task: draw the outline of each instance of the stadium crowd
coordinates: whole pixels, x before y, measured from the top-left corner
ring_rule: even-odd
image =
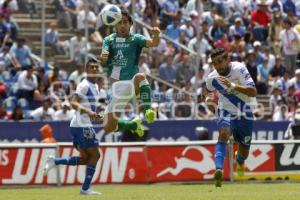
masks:
[[[213,69],[209,53],[215,47],[221,47],[227,50],[231,60],[243,62],[249,70],[251,76],[255,82],[259,95],[270,95],[271,113],[272,120],[276,121],[285,120],[293,121],[300,99],[300,1],[290,0],[210,0],[202,0],[200,16],[198,9],[197,0],[136,0],[134,5],[133,0],[106,0],[107,3],[119,4],[132,10],[133,5],[136,12],[131,15],[147,24],[160,27],[166,36],[186,46],[192,51],[200,52],[200,61],[197,63],[196,57],[172,42],[162,37],[158,47],[150,50],[145,48],[139,60],[139,69],[146,74],[153,74],[177,87],[170,87],[165,83],[149,77],[152,86],[153,100],[152,107],[158,112],[158,119],[214,119],[215,117],[206,106],[203,98],[204,80]],[[106,1],[90,2],[89,7],[80,0],[53,0],[49,2],[55,7],[57,20],[50,23],[45,35],[45,41],[55,54],[66,54],[77,68],[69,75],[62,67],[54,65],[53,69],[32,60],[30,46],[26,45],[26,40],[17,36],[20,31],[12,13],[17,12],[19,7],[26,10],[33,18],[40,15],[34,1],[27,1],[5,0],[0,3],[1,43],[0,62],[0,93],[1,97],[0,112],[0,120],[69,120],[74,112],[70,107],[68,100],[72,92],[85,75],[84,68],[84,57],[86,53],[90,54],[91,42],[101,47],[102,41],[112,30],[104,25],[101,20],[100,13]],[[103,111],[111,92],[105,87],[106,81],[102,76],[98,82],[101,93],[98,107],[99,111]],[[61,41],[58,27],[63,27],[75,34],[69,40]],[[129,105],[123,117],[131,119],[137,114]],[[152,33],[136,23],[135,31],[148,36]],[[84,35],[85,21],[88,22],[89,37],[87,46]],[[104,76],[105,66],[101,70]],[[200,32],[199,40],[196,32]],[[255,112],[260,113],[260,109]]]

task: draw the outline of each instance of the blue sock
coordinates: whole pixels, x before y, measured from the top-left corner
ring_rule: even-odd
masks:
[[[245,159],[238,151],[236,158],[236,162],[240,164],[243,164],[245,160]]]
[[[223,169],[224,161],[226,153],[226,143],[225,143],[218,141],[216,145],[215,146],[215,161],[216,169]]]
[[[78,165],[77,162],[78,164],[79,157],[70,157],[66,158],[55,158],[54,163],[57,165]]]
[[[95,167],[91,165],[87,165],[86,172],[86,174],[84,182],[82,186],[82,190],[88,190],[90,186],[93,176],[95,172]]]

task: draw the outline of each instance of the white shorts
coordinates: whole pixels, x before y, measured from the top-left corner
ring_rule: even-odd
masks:
[[[134,80],[126,80],[124,81],[119,81],[115,82],[112,84],[112,88],[111,99],[107,107],[106,106],[105,114],[117,112],[124,112],[126,106],[130,100],[136,97],[134,84],[133,81]]]

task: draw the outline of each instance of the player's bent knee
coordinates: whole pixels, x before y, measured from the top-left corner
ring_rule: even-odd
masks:
[[[137,75],[136,73],[134,80],[135,78],[135,81],[139,82],[146,79],[146,77],[144,73],[138,73]]]
[[[228,128],[221,128],[219,131],[219,136],[218,140],[224,142],[224,143],[228,141],[230,137],[230,134]]]

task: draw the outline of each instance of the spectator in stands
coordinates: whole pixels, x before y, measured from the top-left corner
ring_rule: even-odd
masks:
[[[88,35],[91,37],[92,41],[96,42],[97,44],[101,44],[103,39],[100,33],[99,32],[95,32],[95,28],[97,19],[95,13],[91,10],[90,9],[88,5],[83,5],[83,9],[80,11],[79,12],[77,16],[77,29],[84,33],[85,31],[85,26],[87,26],[88,30]]]
[[[17,74],[16,73],[19,69],[12,64],[12,58],[9,52],[9,50],[10,50],[8,46],[4,46],[2,49],[2,51],[0,53],[0,72],[8,70],[13,75]]]
[[[43,104],[42,106],[34,110],[30,113],[30,119],[32,119],[38,121],[52,121],[54,118],[55,111],[54,110],[51,106],[51,100],[49,98],[45,98],[47,99],[44,99]]]
[[[84,63],[84,58],[87,53],[88,55],[88,51],[90,50],[90,45],[85,37],[83,37],[83,33],[81,31],[77,30],[75,32],[76,35],[70,39],[70,62],[75,62],[76,64],[80,63]]]
[[[261,52],[261,48],[262,50],[261,45],[262,47],[261,42],[257,41],[256,40],[253,44],[254,50],[256,54],[256,61],[257,65],[261,64],[263,63],[263,59],[264,55],[262,51]]]
[[[203,34],[200,34],[200,42],[201,43],[197,44],[198,40],[197,37],[195,37],[191,40],[190,40],[188,44],[188,48],[191,49],[196,52],[199,52],[201,56],[202,60],[205,60],[206,56],[206,52],[211,50],[212,48],[212,47],[209,42],[204,36]]]
[[[300,69],[296,69],[298,70],[295,70],[295,75],[291,80],[290,78],[289,85],[294,85],[295,89],[296,90],[300,90]]]
[[[66,13],[66,17],[68,21],[68,28],[72,30],[75,30],[77,26],[77,15],[82,6],[83,2],[82,1],[70,0],[66,0],[65,3],[65,5],[63,5],[63,9],[64,9]]]
[[[176,80],[176,67],[173,63],[173,57],[170,53],[170,55],[167,55],[166,62],[161,64],[160,68],[159,69],[159,77],[164,80],[166,81],[173,82]]]
[[[193,38],[196,34],[196,30],[192,23],[192,20],[189,16],[186,20],[186,23],[181,26],[180,29],[185,35],[185,37],[186,37],[188,41]]]
[[[296,7],[295,3],[291,0],[285,0],[285,2],[283,4],[283,10],[286,14],[290,9],[295,17],[297,15],[296,12]]]
[[[27,41],[23,38],[18,38],[17,41],[17,43],[12,46],[10,50],[11,56],[12,54],[12,59],[13,65],[17,67],[18,68],[25,68],[28,66],[33,66],[34,64],[34,62],[31,56],[31,49],[25,44],[26,42]]]
[[[202,67],[199,67],[197,72],[190,80],[190,82],[193,88],[195,89],[200,87],[205,81],[206,76],[205,78],[204,75],[204,71]]]
[[[258,65],[257,67],[258,69],[257,87],[257,93],[260,94],[267,94],[268,92],[268,82],[270,77],[269,76],[270,69],[268,67],[268,59],[265,55],[263,58],[263,63]]]
[[[84,69],[84,65],[81,63],[77,63],[77,70],[73,71],[70,75],[69,77],[69,81],[74,81],[76,84],[77,85],[86,77],[86,73]]]
[[[168,25],[166,29],[166,30],[165,34],[169,37],[174,40],[177,40],[179,37],[181,31],[180,28],[180,19],[179,17],[175,17],[173,20],[173,23]]]
[[[271,21],[271,18],[268,11],[268,5],[266,4],[266,0],[258,0],[257,2],[257,6],[258,8],[251,13],[251,26],[253,30],[253,34],[256,41],[257,40],[263,42],[265,42],[268,36],[268,25]]]
[[[179,118],[192,119],[193,115],[193,105],[192,101],[191,96],[185,93],[183,93],[182,96],[182,98],[180,102],[176,103],[174,107],[173,106],[174,110],[175,108],[173,118]]]
[[[10,119],[14,121],[19,121],[24,119],[24,114],[22,109],[20,105],[16,105],[14,109],[13,110],[12,115],[11,113],[11,117]]]
[[[218,11],[216,7],[213,7],[209,10],[211,11],[207,11],[203,13],[201,17],[202,17],[202,21],[207,23],[208,27],[212,27],[214,23],[214,20],[219,17],[221,16],[218,15]]]
[[[293,28],[292,21],[286,18],[283,23],[284,28],[280,33],[280,41],[281,47],[283,50],[283,56],[285,63],[286,68],[291,72],[294,73],[295,69],[297,68],[296,64],[298,51],[299,49],[300,39],[298,34]]]
[[[54,115],[53,120],[58,121],[70,121],[75,113],[76,112],[72,109],[71,108],[69,102],[66,101],[62,103],[62,109],[56,111]]]
[[[283,10],[283,6],[281,1],[279,0],[272,0],[272,3],[270,4],[270,8],[273,12],[275,10],[281,13]]]
[[[282,65],[281,60],[281,59],[280,55],[276,55],[275,64],[272,68],[270,72],[270,74],[272,77],[273,78],[276,80],[277,80],[284,76],[284,74],[286,70],[286,68]]]
[[[214,43],[214,47],[217,48],[224,48],[228,53],[231,49],[231,43],[229,41],[226,33],[223,33],[222,37]]]
[[[162,25],[163,28],[172,23],[172,21],[176,16],[179,9],[179,5],[177,0],[167,0],[162,4],[162,8],[160,18]]]
[[[191,64],[191,59],[190,55],[185,55],[181,63],[178,64],[176,68],[177,68],[176,73],[176,81],[179,83],[184,82],[192,80],[191,79],[195,74],[195,70],[193,66]]]
[[[2,103],[4,102],[0,102],[0,121],[5,120],[5,121],[9,119],[10,116],[6,109],[5,105]]]
[[[9,22],[7,22],[4,18],[4,14],[2,13],[0,13],[0,34],[1,48],[4,48],[7,44],[10,38],[11,29],[10,29],[11,27]]]
[[[245,43],[242,39],[241,35],[238,34],[240,33],[236,33],[233,37],[233,41],[231,43],[231,50],[233,53],[237,53],[239,57],[240,56],[244,56]]]
[[[268,46],[266,46],[263,48],[264,52],[263,51],[264,57],[265,55],[268,59],[268,68],[271,69],[275,66],[275,56],[272,52],[270,47]]]
[[[48,76],[45,74],[45,69],[42,67],[38,67],[36,71],[37,72],[36,75],[38,83],[39,86],[41,83],[43,84],[47,87],[49,84]]]
[[[217,16],[215,19],[212,27],[210,27],[209,32],[209,34],[213,41],[215,42],[221,38],[224,32],[225,33],[226,31],[224,27],[224,21],[222,17]]]
[[[282,76],[277,80],[276,84],[277,88],[278,86],[282,92],[282,94],[286,97],[288,95],[289,87],[289,73],[285,68],[284,71],[283,76]],[[278,75],[281,73],[281,72],[280,68],[282,67],[280,67],[278,68],[272,72],[270,72],[274,74],[272,75]],[[280,72],[280,73],[275,73],[278,69],[278,72]],[[278,62],[277,60],[276,63]]]
[[[55,53],[58,54],[64,54],[64,49],[62,43],[59,39],[60,36],[58,31],[57,28],[57,23],[55,21],[51,21],[53,22],[50,22],[49,29],[46,30],[45,37],[45,42],[46,46],[50,46]]]
[[[242,37],[244,37],[246,29],[245,28],[242,24],[242,19],[239,17],[235,19],[235,23],[234,24],[230,26],[229,31],[229,35],[231,38],[235,35],[237,34],[241,36]]]
[[[280,11],[273,11],[273,18],[271,23],[269,27],[269,33],[268,40],[270,45],[271,45],[275,52],[275,54],[279,54],[280,52],[280,47],[279,49],[280,41],[280,33],[282,30],[282,23]]]
[[[165,84],[161,82],[159,82],[158,85],[158,90],[154,90],[152,93],[153,99],[153,101],[160,103],[166,102],[167,100],[167,94],[168,86]]]
[[[44,100],[48,96],[47,91],[47,90],[46,86],[44,82],[40,82],[38,86],[34,91],[33,99],[32,104],[32,109],[35,109],[41,106],[42,106],[42,104]]]
[[[287,106],[284,104],[284,100],[281,98],[280,97],[277,101],[277,105],[275,107],[272,117],[272,121],[283,121],[287,120],[288,110]]]
[[[257,85],[257,80],[258,72],[256,58],[256,54],[254,50],[255,49],[250,49],[247,51],[246,58],[246,66],[251,76],[251,77],[256,85]]]
[[[34,91],[37,87],[38,85],[37,78],[35,74],[33,74],[33,68],[32,66],[28,66],[27,69],[22,72],[21,73],[18,78],[17,85],[18,83],[18,90],[17,94],[18,98],[25,98],[29,103],[30,104],[32,102],[33,98]]]

